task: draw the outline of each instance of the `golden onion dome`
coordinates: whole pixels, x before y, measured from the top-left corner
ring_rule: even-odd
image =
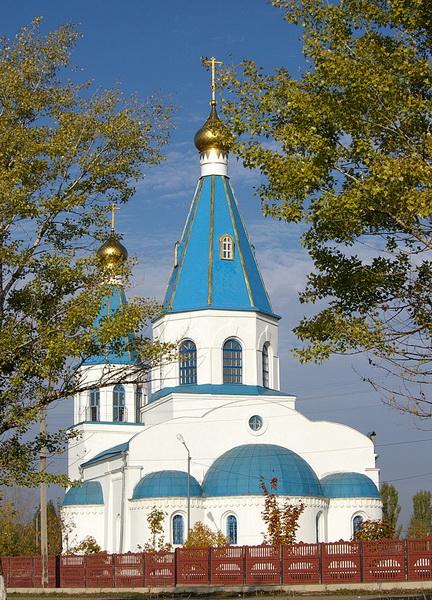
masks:
[[[120,266],[128,259],[128,253],[126,249],[119,241],[114,231],[112,229],[108,240],[97,250],[97,256],[104,264],[108,268]]]
[[[210,114],[205,123],[198,131],[195,135],[194,139],[194,143],[196,147],[200,152],[211,149],[214,149],[226,151],[228,148],[229,133],[227,128],[218,116],[216,109],[216,100],[210,101],[211,109]]]

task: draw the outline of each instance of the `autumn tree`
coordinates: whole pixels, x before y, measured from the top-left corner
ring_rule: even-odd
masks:
[[[264,543],[268,543],[274,545],[283,545],[296,543],[296,532],[299,526],[298,520],[304,509],[304,503],[291,504],[287,499],[282,503],[278,500],[277,493],[277,478],[272,478],[269,491],[265,483],[264,478],[261,478],[260,486],[263,492],[264,498],[264,509],[262,513],[263,520],[267,526],[267,533],[264,537]]]
[[[432,495],[430,491],[423,490],[416,493],[412,498],[413,504],[413,512],[408,527],[408,538],[420,538],[432,535],[432,507],[431,505]]]
[[[432,222],[432,127],[431,10],[426,0],[348,0],[333,3],[322,0],[272,0],[291,29],[287,34],[300,33],[303,43],[304,69],[292,75],[281,65],[269,74],[249,59],[219,74],[225,98],[224,107],[232,132],[240,136],[232,148],[248,167],[260,169],[265,181],[258,191],[265,215],[301,225],[303,243],[313,262],[313,271],[299,301],[320,304],[314,316],[303,318],[295,330],[302,343],[295,351],[301,361],[322,361],[334,353],[367,352],[371,363],[396,376],[396,382],[380,389],[400,409],[428,418],[432,414],[431,394],[425,388],[431,383],[432,283]]]
[[[210,529],[211,528],[198,520],[190,530],[183,547],[216,547],[229,545],[229,539],[219,530],[215,532]]]
[[[78,73],[69,66],[70,56],[79,34],[75,26],[67,24],[43,36],[41,19],[36,19],[30,26],[23,28],[12,40],[0,39],[0,326],[2,334],[0,340],[0,485],[13,481],[23,485],[35,485],[42,477],[49,481],[63,479],[39,473],[34,462],[43,446],[49,454],[61,448],[68,434],[46,434],[32,438],[24,436],[46,406],[80,391],[123,381],[141,381],[145,372],[163,351],[140,334],[143,325],[159,313],[160,308],[152,302],[136,299],[120,310],[95,324],[107,287],[107,274],[95,258],[95,251],[106,238],[108,206],[127,202],[134,193],[134,182],[142,176],[143,169],[162,160],[161,150],[168,138],[171,108],[158,96],[150,96],[144,100],[124,97],[119,86],[109,90],[93,89],[91,82],[77,82]],[[103,354],[109,352],[120,356],[127,350],[137,355],[136,368],[105,371],[98,381],[78,379],[76,370],[90,356]],[[121,274],[127,287],[128,273],[126,266]]]
[[[165,542],[164,529],[164,523],[167,513],[156,506],[154,506],[147,516],[147,521],[150,533],[150,541],[145,544],[141,549],[148,552],[167,551],[171,551],[171,544]]]
[[[371,541],[383,539],[393,539],[395,531],[393,526],[384,519],[377,520],[366,520],[359,524],[354,533],[353,538],[354,541]]]
[[[397,523],[401,511],[401,507],[398,502],[398,493],[396,489],[393,485],[386,482],[383,482],[380,489],[380,493],[383,505],[382,509],[383,513],[383,518],[390,526],[393,530],[394,534],[394,538],[399,539],[402,529],[402,525],[398,526]]]

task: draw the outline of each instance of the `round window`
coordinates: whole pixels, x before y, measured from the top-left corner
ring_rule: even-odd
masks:
[[[253,416],[249,418],[249,427],[254,431],[258,431],[262,428],[263,424],[263,420],[260,416],[256,415]]]

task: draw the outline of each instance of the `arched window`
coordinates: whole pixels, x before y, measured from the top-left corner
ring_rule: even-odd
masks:
[[[177,515],[173,516],[172,525],[172,543],[175,545],[184,544],[184,520],[182,515]]]
[[[113,393],[113,422],[121,422],[125,421],[125,388],[121,385],[117,384],[114,388]]]
[[[93,389],[89,391],[89,415],[88,417],[90,421],[95,422],[100,421],[100,393],[99,389]]]
[[[233,515],[229,515],[227,519],[227,534],[228,540],[230,544],[237,544],[237,518]]]
[[[265,343],[263,347],[262,354],[262,383],[263,387],[269,388],[269,344]]]
[[[360,515],[356,515],[353,519],[353,536],[356,533],[363,523],[363,517]]]
[[[316,516],[316,542],[318,543],[322,541],[322,532],[323,514],[321,510]]]
[[[220,237],[220,258],[224,260],[234,260],[234,240],[230,235],[226,234]]]
[[[242,348],[239,342],[234,339],[229,339],[224,343],[223,350],[223,383],[238,384],[242,384]]]
[[[185,340],[180,345],[179,356],[180,354],[180,384],[193,384],[197,383],[197,370],[196,347],[195,343],[190,340]]]

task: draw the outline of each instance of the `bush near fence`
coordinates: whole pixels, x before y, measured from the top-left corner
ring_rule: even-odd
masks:
[[[120,554],[72,555],[50,556],[48,562],[49,588],[149,588],[200,585],[252,585],[257,586],[278,585],[346,583],[432,580],[432,537],[416,540],[381,540],[373,542],[345,542],[306,544],[302,543],[284,546],[230,546],[214,548],[181,547],[172,552],[153,552]],[[1,558],[7,588],[41,588],[41,557],[7,557]]]

